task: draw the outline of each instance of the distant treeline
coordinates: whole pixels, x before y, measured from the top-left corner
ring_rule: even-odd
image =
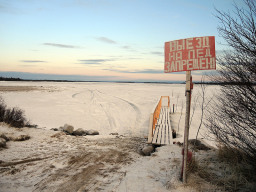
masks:
[[[23,81],[23,80],[19,78],[7,77],[0,77],[0,81]]]
[[[149,83],[160,84],[184,84],[187,82],[183,81],[179,81],[157,82],[145,82],[127,81],[84,81],[66,80],[33,80],[17,78],[9,77],[0,77],[0,81],[26,81],[43,82],[102,82],[119,83],[144,83],[151,84]],[[215,85],[247,85],[247,83],[245,82],[217,82],[219,83],[213,82],[205,82],[195,81],[194,84],[198,84]],[[251,83],[254,85],[256,85],[256,81],[255,83]]]
[[[39,82],[37,81],[42,82],[81,82],[79,81],[75,81],[61,80],[40,80],[26,79],[17,78],[9,77],[0,77],[0,81],[34,81]]]

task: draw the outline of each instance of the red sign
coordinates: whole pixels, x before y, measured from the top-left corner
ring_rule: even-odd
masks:
[[[195,70],[211,70],[216,69],[215,45],[215,36],[206,36],[204,37],[195,37],[186,39],[182,39],[168,42],[165,43],[165,65],[164,69],[165,73],[174,72],[186,71]]]

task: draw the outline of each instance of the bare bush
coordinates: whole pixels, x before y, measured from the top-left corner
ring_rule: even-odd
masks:
[[[0,122],[4,122],[10,125],[10,126],[20,128],[25,126],[29,126],[29,122],[26,119],[24,113],[24,111],[18,108],[11,108],[13,109],[7,108],[7,106],[1,96],[0,98]]]
[[[199,132],[203,124],[205,112],[205,109],[207,109],[209,104],[210,104],[213,99],[213,96],[209,98],[206,98],[206,90],[207,86],[204,84],[205,80],[204,81],[205,77],[203,75],[201,79],[201,80],[199,96],[201,99],[201,101],[199,105],[200,105],[201,111],[200,124],[199,124],[196,136],[196,141],[198,138]]]
[[[189,128],[190,126],[191,125],[194,118],[193,118],[195,113],[195,109],[197,108],[199,96],[197,95],[196,95],[193,100],[192,104],[192,108],[190,109],[192,109],[191,113],[192,111],[189,123]]]
[[[216,138],[220,142],[228,148],[233,149],[247,155],[255,166],[256,154],[256,22],[256,4],[254,0],[244,0],[245,7],[241,8],[234,4],[235,10],[233,16],[228,12],[224,12],[217,10],[217,17],[222,25],[218,28],[220,34],[232,48],[231,51],[225,52],[223,56],[218,58],[220,69],[217,76],[213,77],[213,82],[221,84],[221,93],[218,97],[214,107],[209,112],[206,125]]]
[[[248,162],[248,156],[240,151],[233,149],[227,147],[221,144],[218,145],[218,150],[202,151],[198,152],[195,150],[193,154],[195,155],[189,165],[188,169],[190,173],[188,180],[190,186],[192,182],[194,188],[195,188],[199,191],[207,191],[211,189],[210,191],[255,191],[256,186],[255,179],[256,181],[255,171],[255,167],[251,164],[250,159]],[[196,140],[190,140],[190,141],[193,146]],[[201,143],[197,141],[196,145],[200,147]],[[202,147],[207,150],[207,146]],[[210,189],[208,184],[210,184]],[[207,185],[203,184],[207,183]]]
[[[4,121],[4,117],[6,109],[6,105],[3,99],[2,98],[1,96],[0,98],[0,122],[3,122]]]
[[[19,127],[24,127],[26,123],[25,124],[26,120],[26,117],[25,119],[23,110],[17,108],[13,108],[11,109],[7,109],[5,113],[4,120],[4,122],[14,127],[21,128]]]

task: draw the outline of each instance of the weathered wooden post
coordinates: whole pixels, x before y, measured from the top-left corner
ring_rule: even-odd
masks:
[[[186,71],[186,111],[185,122],[184,139],[184,145],[183,143],[184,151],[183,160],[184,164],[183,171],[183,182],[186,183],[187,179],[186,172],[187,174],[187,163],[188,157],[187,159],[188,151],[188,147],[189,129],[189,124],[190,114],[191,96],[191,83],[192,85],[191,78],[191,71]]]

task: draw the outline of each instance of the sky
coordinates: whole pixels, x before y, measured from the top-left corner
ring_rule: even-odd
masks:
[[[215,8],[224,11],[233,10],[234,2],[240,4],[242,0],[121,0],[0,0],[0,76],[9,76],[27,79],[52,79],[75,80],[104,81],[185,81],[184,72],[172,73],[164,73],[164,43],[173,40],[204,36],[215,36],[215,46],[217,55],[223,50],[227,48],[223,39],[219,37],[217,28],[219,24],[216,14]],[[192,71],[193,79],[200,80],[202,74],[206,71]]]

